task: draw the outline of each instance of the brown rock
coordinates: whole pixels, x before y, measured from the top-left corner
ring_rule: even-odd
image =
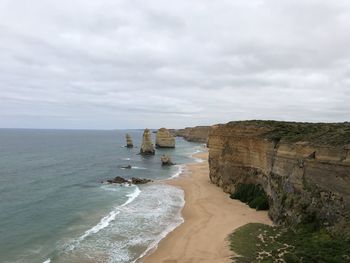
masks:
[[[277,223],[295,225],[311,218],[316,223],[327,225],[329,230],[337,234],[342,234],[350,238],[350,163],[346,161],[349,155],[347,148],[348,138],[350,138],[350,124],[316,124],[261,121],[244,121],[213,126],[209,136],[209,150],[210,180],[217,185],[223,188],[224,192],[233,193],[238,184],[260,184],[268,195],[270,202],[269,216]]]
[[[159,148],[175,148],[175,139],[173,135],[165,128],[161,128],[157,131],[156,138],[156,147]]]
[[[113,179],[108,179],[107,182],[110,183],[114,183],[121,184],[130,182],[122,177],[118,176]]]
[[[128,134],[126,134],[126,144],[127,142],[126,147],[129,148],[133,148],[133,142],[131,136]]]
[[[132,177],[131,182],[131,183],[136,185],[141,184],[145,184],[153,181],[149,179],[144,179]]]
[[[155,154],[155,150],[153,145],[151,137],[151,133],[149,129],[146,128],[144,131],[143,135],[142,146],[141,144],[140,154],[145,155],[153,155]]]
[[[212,126],[197,126],[195,127],[187,127],[184,129],[173,130],[171,131],[175,136],[182,137],[186,140],[188,141],[195,142],[200,142],[207,143],[209,134],[211,127]]]
[[[166,155],[162,155],[161,158],[162,165],[174,165],[174,164],[171,160],[170,156]]]

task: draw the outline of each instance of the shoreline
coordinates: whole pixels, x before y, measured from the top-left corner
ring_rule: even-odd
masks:
[[[198,262],[231,262],[231,258],[234,254],[229,248],[227,240],[228,235],[235,229],[248,223],[262,223],[271,225],[272,221],[268,218],[267,211],[256,211],[240,201],[230,199],[229,195],[223,192],[222,189],[211,183],[209,179],[208,152],[193,155],[194,158],[201,159],[204,161],[188,164],[184,170],[179,176],[163,182],[176,187],[184,191],[185,204],[181,211],[184,222],[172,231],[158,243],[157,247],[135,262],[153,263],[152,262],[176,263],[187,262],[195,263]]]

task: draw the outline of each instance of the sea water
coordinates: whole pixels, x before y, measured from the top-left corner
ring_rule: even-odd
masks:
[[[184,204],[183,190],[159,182],[143,185],[112,185],[100,182],[117,176],[146,178],[157,180],[165,180],[179,175],[184,164],[196,161],[191,155],[202,150],[202,144],[187,142],[180,138],[176,139],[176,149],[158,149],[155,156],[144,157],[138,154],[142,136],[142,130],[87,131],[83,130],[34,130],[0,129],[0,262],[38,263],[59,262],[133,262],[156,246],[158,242],[183,221],[180,211]],[[169,154],[178,165],[167,167],[161,167],[160,158],[161,154]],[[130,133],[137,147],[130,149],[125,147],[125,133]],[[131,165],[133,169],[120,169],[124,165]]]

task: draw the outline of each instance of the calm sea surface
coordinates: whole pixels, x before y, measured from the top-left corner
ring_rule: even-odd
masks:
[[[180,138],[176,138],[176,149],[158,149],[155,156],[145,157],[138,155],[142,134],[141,130],[114,131],[35,130],[0,129],[0,262],[18,262],[22,263],[40,262],[132,262],[157,244],[160,239],[182,222],[180,211],[184,203],[182,190],[160,183],[136,186],[103,185],[100,181],[119,176],[127,178],[135,177],[155,179],[166,179],[178,175],[184,164],[195,161],[191,155],[202,150],[202,145],[187,142]],[[160,158],[161,154],[169,154],[178,165],[170,167],[161,167]],[[130,149],[122,147],[125,143],[125,135],[128,131],[131,135],[137,148]],[[132,165],[132,169],[121,169],[120,165]]]

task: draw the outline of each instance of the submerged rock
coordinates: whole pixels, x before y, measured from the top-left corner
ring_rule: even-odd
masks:
[[[136,185],[139,184],[145,184],[153,181],[149,179],[145,179],[132,177],[131,182],[131,183]]]
[[[173,135],[165,128],[161,128],[157,131],[156,138],[156,147],[159,148],[175,148],[175,139]]]
[[[145,155],[153,155],[155,154],[155,150],[153,145],[151,137],[151,133],[149,129],[146,128],[144,131],[143,135],[142,146],[141,144],[140,154]]]
[[[162,165],[174,165],[174,164],[171,160],[170,156],[166,155],[162,155],[161,158]]]
[[[125,169],[130,169],[133,167],[130,165],[122,165],[124,166],[120,166],[120,168]]]
[[[133,142],[131,136],[128,134],[126,134],[126,144],[127,142],[126,147],[129,148],[133,148]]]

